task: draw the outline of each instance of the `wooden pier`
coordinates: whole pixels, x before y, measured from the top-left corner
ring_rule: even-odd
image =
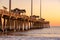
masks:
[[[18,13],[10,12],[6,10],[0,9],[0,29],[2,32],[9,31],[15,31],[13,32],[18,31],[22,31],[34,29],[36,29],[40,28],[38,29],[43,28],[49,28],[50,27],[49,22],[50,21],[46,21],[43,19],[37,19],[34,17],[30,17],[25,15],[21,15]]]

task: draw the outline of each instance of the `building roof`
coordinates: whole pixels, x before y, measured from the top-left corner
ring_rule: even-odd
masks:
[[[16,8],[10,11],[12,12],[21,14],[19,13],[23,13],[27,11],[24,9],[20,9]]]

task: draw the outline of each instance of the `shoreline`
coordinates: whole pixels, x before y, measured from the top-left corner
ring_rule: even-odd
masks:
[[[26,34],[19,32],[11,32],[13,33],[1,34],[0,33],[0,37],[5,36],[9,37],[8,36],[10,37],[13,36],[23,37],[21,36],[25,36],[28,37],[26,36],[35,37],[49,37],[47,38],[51,37],[51,38],[55,37],[53,38],[58,37],[60,38],[60,34]]]

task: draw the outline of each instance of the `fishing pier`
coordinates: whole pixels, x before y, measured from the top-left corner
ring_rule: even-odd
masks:
[[[21,9],[21,10],[17,8],[16,8],[12,10],[11,9],[11,0],[9,0],[9,11],[7,11],[7,8],[3,6],[4,9],[0,9],[0,31],[4,32],[7,31],[15,31],[13,32],[18,31],[24,31],[34,29],[49,28],[50,26],[50,25],[49,21],[44,21],[46,20],[42,18],[41,15],[42,14],[41,11],[41,0],[40,3],[40,19],[39,16],[33,15],[33,7],[32,3],[33,5],[33,0],[31,0],[31,16],[28,16],[22,13],[26,13],[26,10],[25,9]]]
[[[3,32],[7,30],[14,30],[12,31],[23,30],[21,31],[27,30],[40,28],[44,28],[48,27],[46,28],[50,27],[49,22],[50,21],[43,21],[46,19],[36,19],[35,16],[30,17],[25,15],[20,15],[19,13],[15,13],[11,12],[9,13],[8,11],[0,9],[0,28]]]

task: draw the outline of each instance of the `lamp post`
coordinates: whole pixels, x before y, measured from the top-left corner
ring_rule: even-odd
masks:
[[[31,18],[33,14],[33,0],[31,0]],[[32,28],[32,22],[30,22],[30,27],[28,28]]]
[[[31,17],[33,14],[33,0],[31,0]]]
[[[10,15],[11,11],[11,0],[9,0],[9,14],[11,17],[11,13]],[[11,22],[10,17],[8,21],[9,21],[9,29],[11,29]]]
[[[9,0],[9,12],[11,12],[11,0]]]
[[[40,19],[42,18],[41,15],[42,17],[41,10],[41,0],[40,1]]]

